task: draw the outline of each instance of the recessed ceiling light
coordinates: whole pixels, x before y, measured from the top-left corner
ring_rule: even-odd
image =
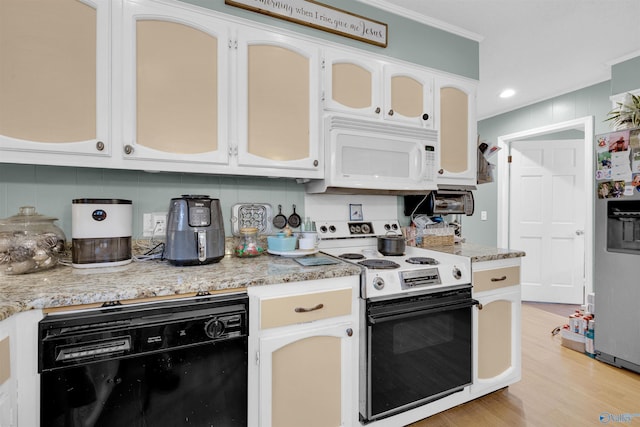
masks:
[[[514,94],[515,96],[515,90],[511,89],[506,89],[502,91],[499,96],[502,98],[508,98],[513,96]]]

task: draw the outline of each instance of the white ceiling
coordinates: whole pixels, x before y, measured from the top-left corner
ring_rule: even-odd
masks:
[[[477,106],[479,119],[483,119],[611,79],[611,65],[640,55],[640,0],[359,0],[370,4],[420,21],[464,36],[479,42],[480,61],[479,65],[480,77]],[[498,98],[499,93],[508,86],[518,93],[508,100]]]

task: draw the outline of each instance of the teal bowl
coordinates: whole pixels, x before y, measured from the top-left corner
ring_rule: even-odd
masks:
[[[296,243],[297,239],[295,236],[288,237],[282,236],[267,236],[268,249],[279,252],[294,251],[296,247]]]

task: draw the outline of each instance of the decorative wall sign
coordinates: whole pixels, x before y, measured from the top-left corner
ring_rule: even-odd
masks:
[[[387,47],[387,24],[368,19],[361,16],[319,3],[312,0],[225,0],[225,4],[234,6],[315,28],[383,47]]]

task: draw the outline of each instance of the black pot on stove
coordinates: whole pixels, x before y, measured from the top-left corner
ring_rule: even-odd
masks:
[[[386,256],[399,256],[404,255],[406,246],[404,236],[395,234],[388,234],[377,237],[377,248],[379,252]]]

